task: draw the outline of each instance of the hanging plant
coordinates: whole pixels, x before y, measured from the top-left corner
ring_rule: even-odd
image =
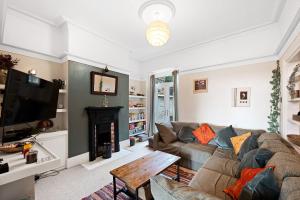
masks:
[[[293,70],[293,71],[289,78],[287,88],[289,92],[291,98],[294,98],[295,96],[295,89],[296,75],[299,70],[300,66],[300,64],[297,64]]]
[[[279,61],[277,61],[277,67],[272,72],[272,79],[270,82],[270,83],[272,86],[271,99],[270,101],[271,105],[270,110],[270,114],[268,117],[269,121],[268,122],[269,126],[268,131],[274,133],[280,134],[279,127],[280,129],[280,122],[279,124],[280,116],[280,109],[281,93],[280,89],[281,75],[280,70]]]

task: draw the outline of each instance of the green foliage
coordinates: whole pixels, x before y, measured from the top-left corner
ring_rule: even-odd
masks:
[[[281,75],[280,70],[279,61],[277,61],[277,67],[272,72],[272,79],[270,82],[270,83],[272,86],[271,99],[270,101],[271,105],[270,110],[270,114],[268,117],[269,121],[268,122],[269,126],[268,131],[274,133],[280,134],[280,130],[279,132],[280,126],[280,122],[279,124],[280,116],[280,112],[281,94],[280,85],[281,79]]]

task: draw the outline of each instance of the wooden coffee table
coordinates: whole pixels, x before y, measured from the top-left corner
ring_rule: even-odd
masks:
[[[123,192],[132,196],[136,199],[139,200],[138,193],[139,188],[148,186],[151,177],[159,174],[165,170],[172,165],[176,164],[177,168],[177,172],[175,180],[180,181],[179,167],[179,163],[180,157],[170,154],[159,151],[154,152],[149,154],[143,157],[115,169],[110,172],[113,177],[113,188],[114,200],[116,200],[119,193]],[[116,186],[116,178],[125,183],[126,187],[121,189],[117,191]]]

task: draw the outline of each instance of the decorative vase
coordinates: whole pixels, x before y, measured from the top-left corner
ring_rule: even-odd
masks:
[[[7,74],[7,70],[1,69],[0,72],[0,84],[5,84],[6,82]]]

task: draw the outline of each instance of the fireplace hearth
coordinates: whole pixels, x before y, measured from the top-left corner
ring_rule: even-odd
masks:
[[[89,128],[89,151],[90,155],[89,160],[92,161],[99,157],[103,155],[104,143],[111,143],[112,148],[112,152],[116,152],[120,151],[119,138],[119,110],[124,107],[119,106],[114,107],[87,107],[86,110],[88,114]]]

